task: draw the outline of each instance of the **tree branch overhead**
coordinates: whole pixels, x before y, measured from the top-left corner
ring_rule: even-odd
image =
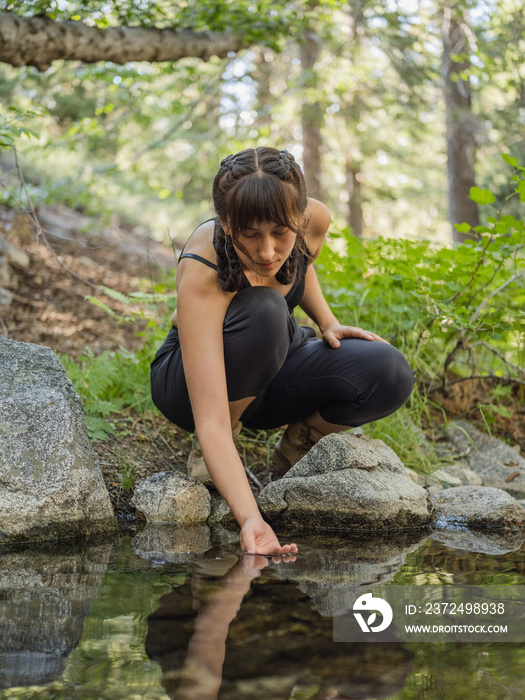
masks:
[[[22,17],[9,12],[0,12],[0,61],[16,67],[33,66],[42,71],[46,71],[55,60],[76,60],[88,63],[108,60],[119,65],[134,61],[162,62],[179,60],[185,57],[196,57],[206,61],[212,56],[224,57],[230,52],[237,52],[249,43],[232,32],[195,31],[122,26],[103,29],[86,25],[78,21],[54,21],[44,17]]]

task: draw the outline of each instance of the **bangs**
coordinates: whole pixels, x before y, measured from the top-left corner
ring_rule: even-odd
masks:
[[[258,223],[269,222],[288,228],[297,234],[302,230],[300,225],[302,212],[299,206],[298,195],[294,187],[271,174],[263,173],[254,173],[249,176],[241,179],[238,183],[228,194],[226,201],[226,213],[228,223],[232,236],[236,240],[239,234]]]

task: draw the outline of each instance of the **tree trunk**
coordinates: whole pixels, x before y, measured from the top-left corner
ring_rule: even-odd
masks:
[[[317,85],[317,77],[315,66],[319,51],[319,39],[314,30],[310,29],[303,34],[304,41],[300,46],[300,56],[303,74],[305,78],[304,86],[305,90],[301,112],[304,172],[309,195],[318,199],[324,199],[321,181],[321,148],[322,144],[321,129],[323,118],[323,112],[320,103],[314,97]]]
[[[444,6],[443,11],[442,38],[443,42],[443,66],[442,71],[446,108],[446,120],[448,167],[449,215],[452,226],[453,239],[456,243],[468,238],[476,238],[476,234],[462,234],[455,231],[454,224],[466,222],[473,227],[480,225],[478,205],[469,198],[470,188],[475,186],[475,166],[477,121],[472,112],[471,91],[468,76],[462,74],[470,68],[470,62],[467,56],[469,52],[468,27],[456,6]],[[459,56],[460,60],[453,61],[453,56]]]
[[[348,203],[349,213],[347,220],[352,234],[362,239],[363,231],[363,219],[360,170],[354,166],[351,158],[347,155],[346,162],[346,177],[347,189],[349,197]]]
[[[0,61],[18,67],[27,65],[34,66],[42,71],[46,70],[54,60],[76,60],[89,63],[107,60],[121,65],[131,61],[159,62],[164,61],[176,61],[184,57],[197,57],[207,61],[212,54],[223,58],[230,52],[236,52],[248,44],[231,32],[195,32],[187,30],[179,30],[121,26],[104,29],[87,26],[78,21],[54,21],[44,17],[23,17],[7,12],[0,12]]]
[[[257,113],[257,118],[256,125],[259,130],[261,136],[269,136],[272,119],[272,107],[274,103],[274,99],[271,93],[271,82],[273,71],[273,55],[270,50],[264,47],[255,47],[255,53],[254,70],[252,76],[257,85],[257,93],[255,105],[255,109]]]
[[[352,233],[362,239],[364,225],[361,184],[362,180],[362,173],[358,163],[362,160],[356,140],[356,136],[362,113],[364,110],[360,92],[365,87],[360,84],[354,94],[351,102],[344,111],[346,131],[349,135],[345,139],[345,144],[343,148],[345,156],[346,174],[346,183],[348,195],[348,209],[347,222]],[[355,66],[360,65],[361,44],[365,29],[365,19],[364,12],[366,0],[356,0],[349,4],[350,37],[352,45],[352,61]]]

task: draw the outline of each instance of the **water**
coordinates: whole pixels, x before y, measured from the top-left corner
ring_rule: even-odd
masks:
[[[506,643],[394,643],[333,643],[332,617],[350,609],[356,596],[379,585],[525,584],[525,548],[522,535],[471,535],[465,532],[399,535],[388,538],[295,537],[301,549],[297,560],[286,563],[238,555],[236,536],[222,529],[211,532],[204,526],[184,531],[167,528],[151,529],[115,544],[101,544],[82,550],[3,552],[0,558],[0,700],[105,699],[249,700],[375,698],[451,700],[474,697],[478,700],[525,698],[525,645]]]

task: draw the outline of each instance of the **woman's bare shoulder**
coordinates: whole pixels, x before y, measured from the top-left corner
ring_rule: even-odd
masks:
[[[317,257],[322,245],[330,224],[331,219],[331,215],[328,207],[318,200],[309,197],[307,208],[307,229],[306,233],[308,245],[313,257]]]
[[[172,316],[172,322],[175,327],[179,326],[179,319],[180,311],[183,307],[189,310],[189,316],[198,314],[200,308],[205,308],[207,313],[218,315],[224,314],[233,294],[222,291],[218,283],[216,270],[197,259],[191,258],[182,258],[179,263],[176,278],[177,300],[177,309]],[[203,222],[193,233],[184,248],[184,254],[189,253],[207,260],[211,263],[216,264],[216,254],[213,244],[214,220]]]
[[[214,263],[215,261],[215,253],[213,243],[213,238],[215,227],[215,219],[210,219],[199,225],[192,233],[188,239],[184,247],[183,252],[188,253],[198,254]]]

